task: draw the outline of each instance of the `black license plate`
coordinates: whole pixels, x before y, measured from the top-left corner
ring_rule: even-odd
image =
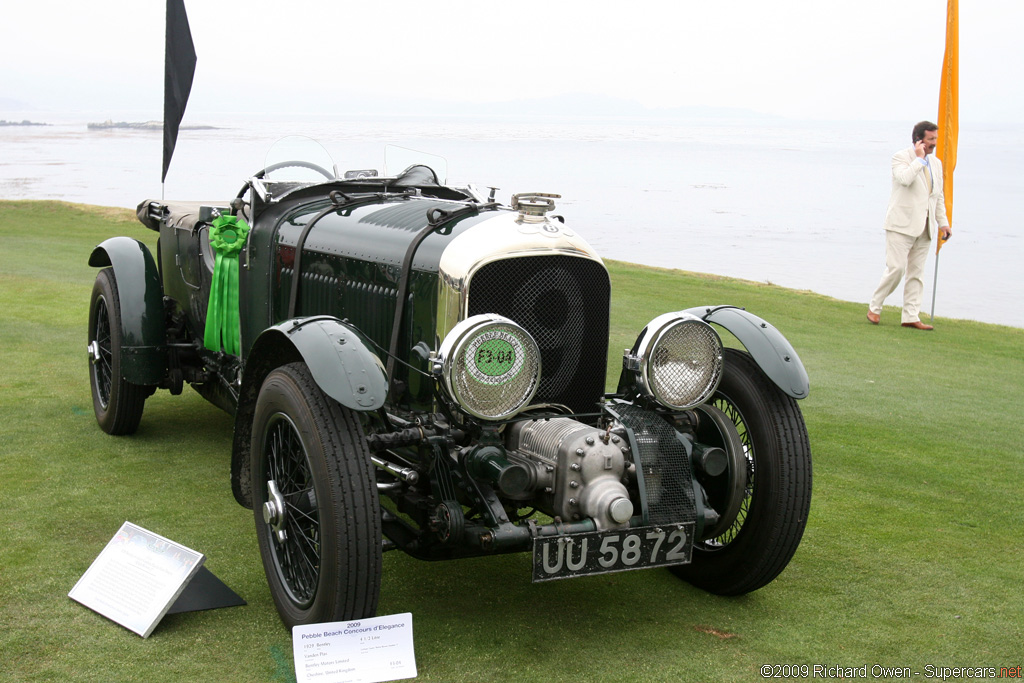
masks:
[[[683,523],[549,537],[535,538],[533,546],[533,582],[587,575],[690,563],[695,523]]]

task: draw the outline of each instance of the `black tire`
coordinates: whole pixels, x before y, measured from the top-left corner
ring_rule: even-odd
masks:
[[[787,565],[798,547],[806,524],[811,501],[812,471],[809,441],[802,414],[796,402],[768,379],[748,354],[734,349],[725,349],[724,371],[720,386],[709,402],[724,412],[735,423],[743,444],[747,473],[744,500],[734,523],[715,538],[698,541],[694,546],[692,563],[671,568],[676,575],[705,590],[719,595],[741,595],[761,588],[779,575]]]
[[[97,274],[91,297],[88,328],[90,361],[89,365],[90,383],[95,415],[99,426],[107,433],[113,435],[126,435],[134,433],[137,429],[143,412],[145,400],[151,392],[148,387],[133,384],[124,379],[121,368],[122,356],[121,323],[117,283],[112,268],[105,268]]]
[[[380,509],[370,456],[357,414],[323,395],[303,363],[291,363],[269,373],[260,390],[253,419],[252,442],[253,507],[261,556],[271,593],[283,622],[288,626],[359,619],[376,615],[382,568]],[[272,480],[281,497],[275,498],[269,489]],[[277,539],[278,529],[286,533],[284,540]]]

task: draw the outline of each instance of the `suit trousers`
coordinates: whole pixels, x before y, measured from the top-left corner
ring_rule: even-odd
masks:
[[[877,315],[881,313],[884,300],[895,290],[901,280],[906,277],[903,294],[902,323],[918,322],[924,289],[923,275],[931,242],[926,224],[922,233],[916,237],[906,235],[892,231],[886,231],[886,268],[870,302],[869,310]]]

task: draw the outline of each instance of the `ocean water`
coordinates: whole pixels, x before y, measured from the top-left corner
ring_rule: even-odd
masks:
[[[306,116],[284,119],[241,114],[217,114],[195,121],[218,129],[181,131],[165,187],[160,184],[162,133],[158,130],[88,130],[86,124],[109,116],[84,113],[48,116],[16,112],[0,118],[42,120],[54,125],[43,127],[0,127],[0,199],[52,199],[131,208],[147,197],[227,202],[264,162],[273,143],[284,135],[303,134],[322,142],[340,169],[382,168],[385,144],[396,144],[447,158],[449,183],[499,187],[497,198],[505,203],[516,192],[550,192],[562,195],[557,211],[606,258],[773,283],[866,304],[884,267],[884,234],[881,227],[890,190],[890,155],[909,141],[908,123],[830,123],[783,120],[687,121],[489,121],[403,117],[367,119]],[[924,315],[934,307],[936,315],[1024,327],[1024,284],[1022,220],[1016,209],[1024,198],[1024,161],[1014,152],[1024,140],[1019,128],[961,125],[951,241],[941,252],[936,286],[934,253],[926,268]],[[886,301],[896,306],[902,301],[902,287]],[[116,120],[141,121],[147,119],[126,114]],[[899,322],[896,313],[886,315],[882,322]],[[709,301],[686,303],[719,303],[709,291]]]

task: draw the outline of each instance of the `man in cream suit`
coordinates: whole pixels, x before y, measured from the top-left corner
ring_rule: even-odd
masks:
[[[932,326],[922,323],[919,318],[923,289],[923,272],[932,241],[938,231],[944,241],[951,236],[945,209],[941,163],[933,154],[938,137],[936,124],[923,121],[914,126],[912,134],[913,146],[895,153],[892,158],[892,188],[884,225],[886,233],[886,269],[871,300],[867,317],[872,324],[879,324],[883,302],[896,288],[905,275],[902,321],[902,326],[923,330],[933,330]]]

